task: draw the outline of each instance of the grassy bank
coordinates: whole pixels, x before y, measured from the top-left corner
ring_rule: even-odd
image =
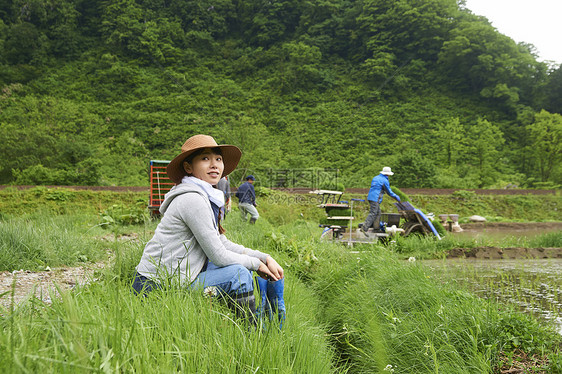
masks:
[[[519,221],[523,222],[542,221],[562,221],[562,195],[478,195],[470,191],[458,191],[451,195],[409,195],[408,197],[412,204],[426,213],[443,214],[459,214],[462,223],[473,215],[485,216],[489,221]],[[63,188],[54,188],[36,187],[31,189],[21,190],[10,188],[0,190],[0,216],[20,216],[40,212],[44,212],[57,215],[81,212],[92,214],[97,214],[115,206],[130,210],[134,205],[140,209],[148,205],[148,194],[144,192],[125,192],[74,190]],[[325,215],[323,211],[317,207],[319,200],[317,195],[309,194],[291,194],[260,187],[257,192],[261,212],[273,224],[283,224],[291,221],[302,213],[306,219],[313,220],[319,219]],[[359,220],[364,219],[368,211],[368,204],[364,202],[354,202],[354,210]],[[381,206],[382,212],[397,212],[392,199],[387,197]],[[365,195],[343,194],[342,199],[365,199]]]
[[[131,295],[129,285],[145,242],[150,238],[156,222],[142,221],[134,205],[138,196],[112,193],[107,200],[76,192],[74,197],[81,202],[74,207],[69,200],[54,202],[33,194],[36,213],[13,209],[0,220],[2,239],[8,233],[14,239],[3,243],[0,251],[11,250],[18,242],[29,248],[39,247],[54,257],[41,257],[41,266],[52,261],[81,261],[67,254],[78,248],[93,250],[82,261],[91,261],[112,254],[105,269],[91,285],[65,292],[49,306],[33,299],[14,311],[2,310],[0,320],[0,368],[7,372],[165,372],[272,373],[276,372],[315,373],[345,372],[350,373],[493,373],[521,352],[537,357],[536,370],[553,373],[562,372],[561,340],[553,329],[510,307],[481,299],[433,276],[430,270],[419,262],[403,261],[405,244],[398,242],[395,248],[371,246],[358,254],[338,244],[319,241],[315,221],[319,209],[312,203],[275,204],[262,200],[260,206],[262,217],[253,227],[241,221],[235,209],[225,220],[227,234],[233,241],[273,254],[287,271],[286,300],[289,315],[282,333],[273,328],[251,332],[221,303],[195,293],[176,290],[158,291],[146,299]],[[124,234],[137,239],[133,241],[106,240]],[[52,215],[61,204],[68,213]],[[99,201],[94,209],[87,201]],[[20,265],[28,256],[13,261]],[[122,207],[132,204],[129,212]]]
[[[502,221],[527,222],[556,221],[562,221],[562,195],[556,195],[478,195],[471,191],[458,191],[450,195],[408,195],[409,199],[414,206],[427,213],[432,212],[436,217],[440,214],[458,214],[460,223],[468,222],[468,218],[473,215],[483,216],[489,221],[493,222]],[[386,197],[381,206],[383,212],[397,212],[393,204],[394,200]],[[358,203],[356,209],[365,217],[368,210],[368,203]],[[365,198],[365,196],[351,195],[345,198]]]
[[[0,222],[0,270],[14,270],[18,269],[41,270],[48,266],[74,265],[79,262],[98,261],[103,258],[105,243],[100,238],[92,235],[92,216],[84,215],[70,215],[56,216],[36,214],[25,218],[14,218]]]
[[[145,233],[153,230],[156,224],[149,219],[145,192],[78,191],[66,189],[37,187],[28,190],[5,189],[0,191],[0,270],[30,269],[39,270],[47,266],[73,265],[79,262],[99,260],[107,256],[109,244],[101,239],[109,235],[117,235],[142,228]],[[509,208],[509,212],[525,210],[528,216],[545,220],[561,220],[562,196],[477,196],[469,194],[469,196],[410,196],[412,203],[427,212],[439,213],[456,211],[445,207],[456,206],[472,207],[471,213],[482,215],[499,206]],[[320,236],[321,230],[317,225],[326,215],[318,206],[318,196],[309,194],[288,194],[261,188],[259,199],[260,214],[273,227],[293,226],[289,235],[297,233],[308,235],[311,240]],[[529,247],[562,247],[562,233],[556,232],[540,235],[532,239],[508,238],[497,244],[478,239],[461,238],[449,235],[439,242],[429,237],[398,237],[396,243],[383,247],[403,256],[414,256],[420,258],[443,257],[448,250],[455,248],[472,248],[487,245]],[[353,209],[359,223],[367,214],[366,203],[356,202]],[[383,205],[383,211],[396,211],[387,198]],[[502,215],[501,220],[517,220],[517,215],[509,214]],[[462,213],[470,214],[468,210],[455,210]],[[488,218],[499,220],[498,215]],[[308,257],[315,251],[310,249]],[[281,237],[287,234],[276,234]]]
[[[120,205],[126,207],[130,210],[134,206],[142,203],[143,207],[146,207],[148,203],[148,193],[132,192],[96,191],[80,190],[75,190],[64,188],[48,188],[39,186],[30,189],[22,190],[18,190],[14,188],[7,188],[0,191],[0,218],[7,217],[15,217],[24,216],[36,213],[43,213],[47,215],[58,215],[82,213],[87,214],[98,214],[115,205]]]

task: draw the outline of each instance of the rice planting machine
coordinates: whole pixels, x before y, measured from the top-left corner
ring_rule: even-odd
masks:
[[[323,228],[321,238],[323,239],[346,242],[350,245],[357,243],[372,243],[379,240],[386,241],[391,237],[395,235],[400,235],[407,236],[412,234],[429,235],[433,235],[441,239],[431,221],[424,213],[407,202],[395,203],[398,213],[382,213],[380,219],[380,227],[376,228],[368,228],[366,237],[360,230],[353,230],[353,221],[355,220],[353,208],[355,204],[366,201],[362,199],[341,200],[343,191],[321,190],[315,190],[310,192],[319,196],[319,204],[317,206],[325,211],[326,215],[321,221],[319,226]]]

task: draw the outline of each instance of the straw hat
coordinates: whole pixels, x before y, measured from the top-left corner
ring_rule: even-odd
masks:
[[[394,173],[392,172],[390,167],[383,167],[383,171],[382,169],[381,174],[389,176],[393,175]]]
[[[240,149],[233,145],[218,145],[212,136],[204,135],[195,135],[186,140],[186,141],[181,148],[182,153],[175,157],[167,166],[167,174],[169,178],[177,184],[181,183],[182,178],[187,175],[183,167],[183,162],[189,155],[198,150],[206,148],[220,148],[223,157],[224,169],[222,174],[222,178],[235,170],[242,154]]]

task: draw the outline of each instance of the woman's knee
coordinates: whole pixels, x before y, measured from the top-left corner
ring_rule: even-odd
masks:
[[[219,289],[221,293],[233,295],[238,294],[253,292],[253,279],[252,272],[243,266],[238,264],[234,264],[223,267],[217,267],[200,274],[196,279],[192,287],[198,286],[207,287],[215,287]]]
[[[156,284],[147,278],[143,276],[138,273],[136,273],[132,285],[133,292],[135,295],[142,294],[143,296],[147,296],[149,292],[158,287]]]
[[[253,285],[253,276],[251,271],[241,265],[231,265],[234,269],[233,280],[232,278],[232,283],[235,289],[235,293],[244,293],[253,291],[254,286]]]

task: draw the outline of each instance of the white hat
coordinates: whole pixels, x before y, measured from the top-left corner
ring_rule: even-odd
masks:
[[[393,175],[394,173],[392,172],[390,167],[383,167],[383,171],[382,169],[381,174],[389,176]]]

